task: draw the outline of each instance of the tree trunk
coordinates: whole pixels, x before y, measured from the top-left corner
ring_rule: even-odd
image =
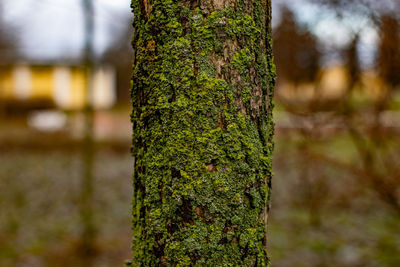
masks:
[[[269,261],[266,250],[266,229],[270,198],[273,140],[272,101],[275,78],[271,47],[271,0],[132,0],[135,34],[133,41],[135,52],[132,95],[133,146],[132,151],[135,161],[134,173],[133,218],[133,266],[267,266]]]

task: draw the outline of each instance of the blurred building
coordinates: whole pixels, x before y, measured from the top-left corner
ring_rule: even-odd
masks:
[[[7,105],[21,105],[22,102],[27,105],[35,103],[35,108],[40,108],[53,107],[68,110],[76,110],[84,107],[88,97],[90,98],[90,102],[95,109],[105,109],[110,108],[116,103],[116,76],[113,68],[105,65],[96,67],[93,73],[91,81],[91,93],[87,94],[87,87],[89,83],[87,68],[79,65],[51,64],[9,64],[0,66],[0,100]]]
[[[364,97],[374,99],[378,98],[386,91],[386,86],[376,71],[372,70],[366,70],[361,73],[361,81],[353,88],[349,88],[351,83],[348,69],[344,66],[337,65],[321,69],[315,82],[305,82],[294,84],[296,83],[285,80],[281,81],[278,87],[277,93],[280,98],[301,101],[308,101],[313,99],[328,100],[334,100],[343,97],[349,90],[353,90],[353,94],[360,97]]]

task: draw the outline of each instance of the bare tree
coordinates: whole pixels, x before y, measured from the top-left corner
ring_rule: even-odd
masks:
[[[276,61],[277,68],[279,76],[279,80],[286,80],[297,85],[302,82],[313,82],[316,80],[320,67],[321,54],[318,48],[317,38],[304,26],[297,21],[292,11],[287,6],[283,5],[281,8],[281,20],[278,26],[274,30],[274,54]]]
[[[118,102],[129,103],[130,98],[129,95],[130,82],[132,74],[133,53],[131,52],[132,48],[131,40],[133,33],[131,22],[131,18],[121,18],[121,23],[128,25],[120,31],[115,34],[116,36],[114,40],[104,54],[102,60],[103,62],[111,64],[115,67],[116,71],[117,79],[117,98]]]
[[[383,15],[380,20],[379,31],[380,40],[378,48],[377,63],[377,67],[381,76],[387,85],[393,89],[400,85],[400,25],[399,20],[394,16],[389,14],[387,15]]]

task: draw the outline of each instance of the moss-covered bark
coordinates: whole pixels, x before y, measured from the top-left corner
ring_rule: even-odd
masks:
[[[270,0],[132,0],[135,34],[133,41],[135,56],[132,93],[133,110],[133,154],[135,159],[133,209],[133,266],[268,266],[266,247],[266,223],[269,204],[273,144],[272,99],[275,76],[271,52],[270,18]]]

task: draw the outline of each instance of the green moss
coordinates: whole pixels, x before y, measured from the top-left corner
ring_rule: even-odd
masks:
[[[237,6],[211,11],[192,6],[184,1],[152,0],[149,14],[141,14],[140,0],[132,0],[132,7],[136,17],[134,24],[136,31],[133,41],[135,49],[135,62],[133,68],[132,105],[133,139],[132,152],[135,158],[133,209],[133,266],[267,266],[268,259],[265,249],[265,223],[263,214],[269,202],[273,143],[272,101],[275,76],[271,53],[271,37],[266,15],[268,4],[257,1],[249,8],[240,0]]]

